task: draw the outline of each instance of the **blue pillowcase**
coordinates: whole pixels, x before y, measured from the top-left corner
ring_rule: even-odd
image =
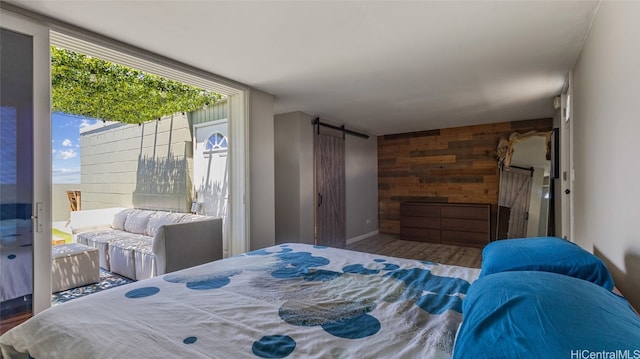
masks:
[[[614,282],[612,277],[602,260],[569,241],[554,237],[541,237],[537,238],[528,238],[493,241],[484,248],[480,278],[492,274],[507,271],[540,271],[558,273],[589,281],[603,287],[608,290],[613,290]]]
[[[613,352],[618,351],[628,354],[630,358],[640,355],[640,319],[631,308],[626,300],[590,282],[554,273],[522,271],[498,273],[476,280],[471,286],[463,302],[463,321],[458,332],[454,348],[454,358],[566,358],[589,357],[590,353]]]

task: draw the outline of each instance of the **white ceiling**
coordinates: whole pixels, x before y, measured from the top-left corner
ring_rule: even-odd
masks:
[[[74,1],[16,0],[17,5],[243,83],[274,95],[276,113],[302,111],[363,131],[378,135],[487,123],[549,117],[553,115],[552,98],[560,92],[568,72],[574,65],[598,5],[597,1],[257,1],[102,1],[96,0]]]

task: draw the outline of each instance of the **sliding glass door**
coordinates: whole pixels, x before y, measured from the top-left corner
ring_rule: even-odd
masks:
[[[2,322],[1,331],[50,306],[51,298],[51,257],[50,174],[51,170],[49,42],[48,29],[5,11],[0,10],[0,195],[0,221],[1,227],[0,250],[0,318]]]

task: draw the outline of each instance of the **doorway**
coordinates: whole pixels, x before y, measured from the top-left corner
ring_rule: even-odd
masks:
[[[33,170],[28,174],[29,181],[21,181],[25,192],[32,194],[30,198],[19,198],[4,195],[17,192],[13,183],[2,184],[0,202],[14,208],[11,220],[23,220],[29,222],[24,227],[31,231],[31,255],[32,271],[28,281],[33,294],[19,296],[28,312],[3,311],[0,320],[0,333],[10,329],[9,325],[16,325],[32,315],[51,306],[51,177],[51,99],[50,46],[54,44],[93,56],[101,57],[134,67],[176,80],[206,88],[228,96],[230,107],[229,121],[231,146],[229,150],[231,193],[229,200],[229,226],[234,229],[229,234],[232,255],[247,252],[249,245],[249,232],[247,204],[250,200],[248,191],[249,185],[245,163],[248,159],[246,131],[249,119],[248,114],[249,88],[244,85],[150,53],[125,44],[114,44],[111,40],[78,28],[72,30],[59,27],[53,32],[45,21],[40,23],[28,17],[0,8],[3,50],[6,46],[4,36],[12,32],[22,35],[31,40],[31,53],[19,58],[16,51],[2,51],[2,87],[9,86],[10,80],[5,81],[4,70],[12,71],[6,64],[12,61],[29,65],[32,70],[32,86],[23,93],[31,98],[19,105],[27,110],[16,110],[15,114],[3,109],[2,118],[2,148],[11,141],[21,148],[18,162]],[[21,130],[20,135],[4,130],[5,121],[8,129],[12,123],[32,130]],[[11,107],[9,99],[2,98],[0,107]],[[18,218],[18,207],[25,211],[24,218]],[[24,115],[31,120],[25,122],[16,120]],[[9,235],[17,233],[17,227],[8,229]],[[32,63],[22,59],[33,59]],[[11,91],[0,91],[5,95]],[[73,36],[62,32],[72,32]]]
[[[574,178],[573,160],[572,125],[572,75],[570,72],[567,89],[561,95],[561,121],[562,123],[560,127],[561,141],[560,180],[561,182],[559,198],[561,198],[561,225],[562,223],[561,233],[563,238],[572,241],[573,225],[573,195],[572,190]]]
[[[194,203],[192,207],[192,212],[215,217],[223,218],[223,257],[227,257],[229,253],[227,241],[228,230],[227,225],[229,187],[228,174],[229,163],[228,148],[229,144],[228,135],[227,120],[218,120],[194,126]]]
[[[2,297],[0,301],[0,333],[4,332],[32,315],[50,307],[51,282],[50,278],[51,272],[50,173],[51,169],[50,158],[51,149],[50,136],[49,40],[48,28],[31,22],[0,9],[1,22],[0,75],[0,135],[2,143],[0,151],[0,203],[1,209],[0,222],[2,226],[0,242],[0,282]]]

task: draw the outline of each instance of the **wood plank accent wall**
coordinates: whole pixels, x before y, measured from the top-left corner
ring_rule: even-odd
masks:
[[[552,130],[552,118],[508,122],[379,136],[378,141],[378,175],[379,229],[381,233],[400,234],[400,203],[404,201],[418,201],[448,203],[485,203],[491,205],[491,238],[495,238],[495,223],[498,199],[499,173],[495,153],[495,149],[500,136],[508,136],[514,132],[524,133],[532,130],[547,131]]]

